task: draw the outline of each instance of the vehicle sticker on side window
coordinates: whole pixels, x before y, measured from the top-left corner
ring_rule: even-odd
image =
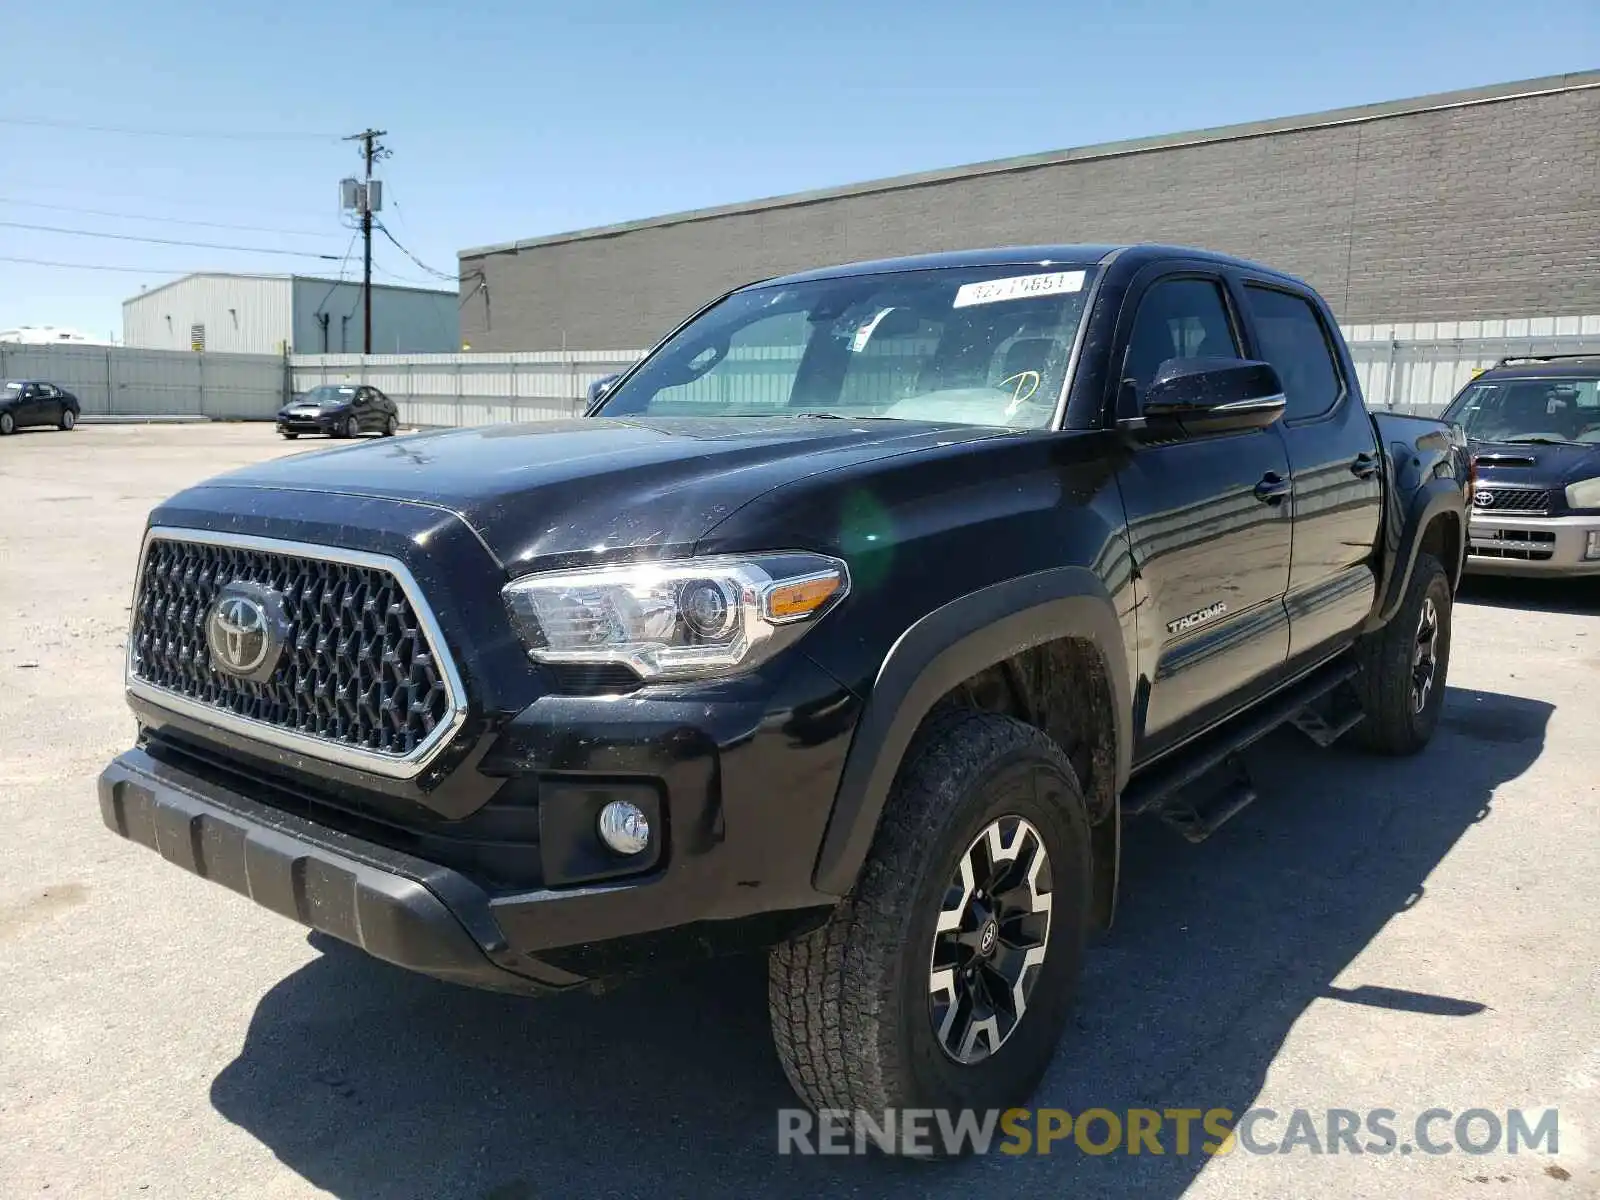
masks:
[[[965,284],[958,289],[952,307],[958,308],[1017,299],[1079,292],[1082,288],[1087,274],[1082,270],[1025,275]]]

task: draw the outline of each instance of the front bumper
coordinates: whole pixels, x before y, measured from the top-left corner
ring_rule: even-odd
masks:
[[[1469,522],[1469,543],[1464,566],[1472,574],[1528,576],[1569,576],[1600,575],[1600,557],[1587,557],[1592,531],[1600,535],[1600,515],[1553,517],[1472,513]]]
[[[176,865],[246,896],[262,906],[357,947],[382,960],[433,977],[484,988],[528,992],[556,990],[582,982],[582,978],[511,953],[489,909],[489,896],[462,874],[341,833],[257,803],[244,796],[175,769],[136,748],[117,757],[101,774],[98,787],[102,819],[115,833],[154,850]]]
[[[280,413],[275,420],[279,432],[332,434],[347,417],[348,413],[322,414],[315,416]]]
[[[406,968],[439,978],[497,990],[542,991],[635,972],[652,964],[768,946],[818,923],[838,898],[815,891],[811,876],[860,704],[809,661],[797,656],[774,690],[755,678],[685,693],[542,697],[485,738],[473,763],[456,771],[499,786],[492,799],[459,817],[399,818],[409,802],[370,797],[365,815],[305,796],[292,776],[263,774],[266,765],[203,750],[184,725],[160,722],[152,709],[141,716],[147,742],[115,759],[100,776],[100,802],[106,826],[187,870],[240,892],[272,910]],[[635,798],[660,834],[646,859],[620,870],[598,842],[594,817],[610,798]]]

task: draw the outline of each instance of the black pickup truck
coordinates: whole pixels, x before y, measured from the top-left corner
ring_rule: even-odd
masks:
[[[1252,797],[1235,751],[1289,721],[1324,745],[1346,732],[1377,752],[1412,753],[1429,741],[1442,705],[1471,471],[1463,437],[1438,422],[1368,413],[1331,312],[1306,284],[1253,263],[1175,247],[1055,246],[944,254],[813,271],[740,288],[698,312],[573,421],[441,432],[282,458],[186,489],[151,513],[134,591],[126,677],[139,743],[104,769],[98,795],[106,825],[183,867],[388,961],[450,981],[530,992],[570,989],[690,956],[769,948],[771,1018],[782,1065],[804,1101],[826,1108],[997,1107],[1024,1101],[1053,1055],[1088,934],[1112,918],[1122,819],[1147,812],[1198,842]]]

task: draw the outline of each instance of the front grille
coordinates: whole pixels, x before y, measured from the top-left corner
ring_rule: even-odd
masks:
[[[268,549],[269,543],[221,544],[178,535],[151,536],[144,559],[130,637],[131,675],[165,692],[244,721],[365,755],[400,761],[422,749],[451,716],[454,706],[447,674],[408,594],[394,573],[368,562],[342,562]],[[206,615],[219,591],[232,582],[263,585],[282,595],[285,626],[282,656],[268,678],[258,683],[215,669],[206,637]]]
[[[1489,496],[1488,503],[1474,503],[1475,512],[1544,512],[1550,510],[1551,494],[1549,490],[1538,490],[1503,488],[1495,488],[1484,485],[1479,488],[1480,493]]]

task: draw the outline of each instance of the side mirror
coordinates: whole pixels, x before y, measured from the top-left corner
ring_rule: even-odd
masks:
[[[1161,365],[1146,391],[1140,417],[1119,422],[1119,426],[1167,437],[1189,437],[1264,428],[1278,419],[1286,409],[1286,397],[1276,369],[1270,363],[1232,358],[1169,359]]]
[[[604,398],[620,378],[622,373],[614,373],[594,381],[588,386],[586,396],[587,407],[591,408]]]

